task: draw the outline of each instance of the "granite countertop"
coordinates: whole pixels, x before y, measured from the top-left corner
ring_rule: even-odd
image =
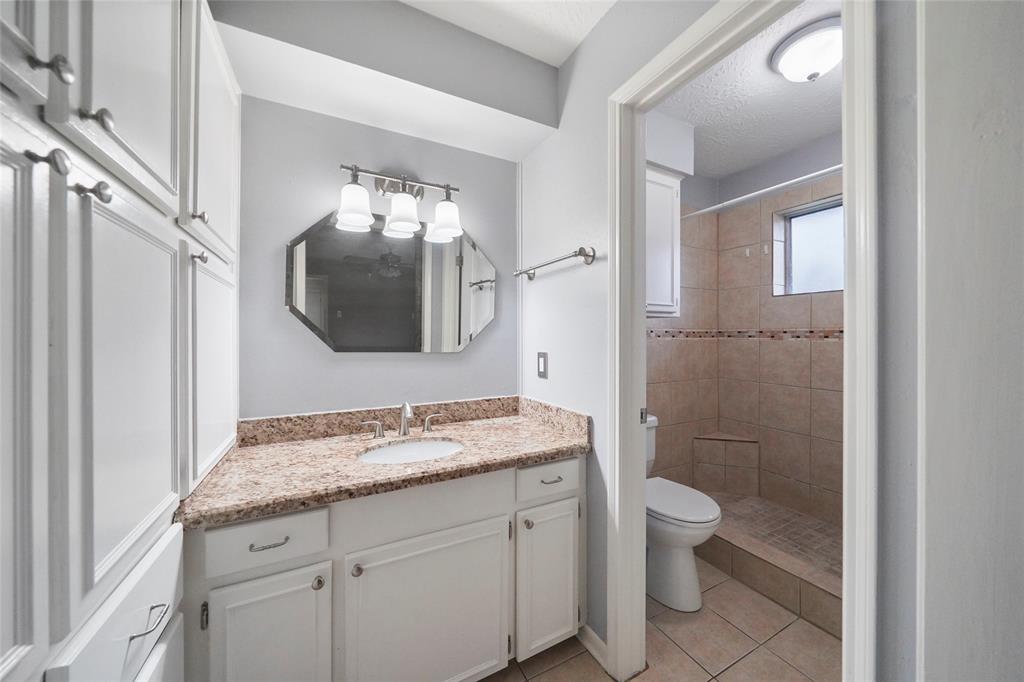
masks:
[[[571,423],[566,427],[534,407],[521,414],[435,425],[432,434],[422,434],[419,429],[403,438],[388,430],[385,439],[375,439],[367,433],[241,447],[230,451],[191,495],[182,502],[175,517],[188,529],[210,527],[330,504],[334,502],[499,470],[585,455],[591,451],[590,430]],[[402,464],[368,464],[357,459],[366,449],[390,443],[426,439],[455,440],[464,446],[460,452],[440,459]]]

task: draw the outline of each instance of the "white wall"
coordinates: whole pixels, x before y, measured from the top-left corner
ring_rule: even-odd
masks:
[[[718,193],[720,201],[726,201],[842,163],[842,139],[841,130],[832,134],[816,139],[794,150],[785,153],[751,167],[718,179]]]
[[[921,63],[919,67],[919,180],[922,224],[919,254],[925,283],[920,301],[919,340],[924,342],[918,365],[922,372],[921,457],[919,579],[922,654],[918,678],[933,680],[1020,680],[1024,672],[1024,367],[1024,71],[1024,2],[926,3],[918,8]]]
[[[588,471],[588,623],[600,637],[605,637],[607,600],[605,523],[607,498],[604,475],[607,468],[609,271],[607,267],[608,227],[608,96],[712,5],[708,2],[671,3],[641,1],[615,4],[559,71],[559,88],[562,113],[559,130],[522,162],[522,262],[526,264],[561,254],[582,245],[596,247],[599,259],[589,268],[576,262],[539,272],[534,282],[523,282],[522,348],[525,372],[523,392],[527,395],[584,412],[594,418],[595,453]],[[537,351],[549,352],[550,379],[539,379],[532,370]],[[644,452],[633,453],[637,466],[643,466]]]
[[[694,172],[694,128],[690,124],[657,111],[651,111],[646,114],[646,155],[648,161],[678,173],[692,176]]]
[[[240,298],[240,414],[244,418],[379,406],[514,394],[517,390],[517,293],[511,277],[516,241],[516,167],[514,163],[246,96],[242,108],[242,187]],[[498,270],[495,320],[463,352],[449,354],[334,353],[285,308],[285,244],[336,207],[340,188],[350,178],[337,167],[342,162],[454,184],[463,190],[456,196],[464,226]],[[439,195],[430,192],[421,206],[421,218],[428,218]],[[374,212],[385,212],[386,201],[370,192]]]

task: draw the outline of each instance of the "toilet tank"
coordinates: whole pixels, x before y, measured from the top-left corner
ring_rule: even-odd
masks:
[[[648,413],[646,427],[646,470],[647,474],[651,474],[655,459],[656,428],[658,425],[658,418]]]

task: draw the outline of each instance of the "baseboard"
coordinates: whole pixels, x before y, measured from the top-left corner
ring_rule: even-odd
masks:
[[[577,638],[601,666],[607,671],[607,644],[587,625],[583,625],[577,634]]]

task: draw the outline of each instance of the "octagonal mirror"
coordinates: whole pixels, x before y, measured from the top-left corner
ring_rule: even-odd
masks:
[[[384,235],[385,216],[377,215],[368,232],[351,232],[337,229],[333,211],[291,241],[287,246],[286,281],[286,304],[291,313],[335,352],[459,352],[474,340],[494,318],[496,269],[467,233],[447,243],[433,243],[423,240],[426,226],[410,238],[400,239]]]

